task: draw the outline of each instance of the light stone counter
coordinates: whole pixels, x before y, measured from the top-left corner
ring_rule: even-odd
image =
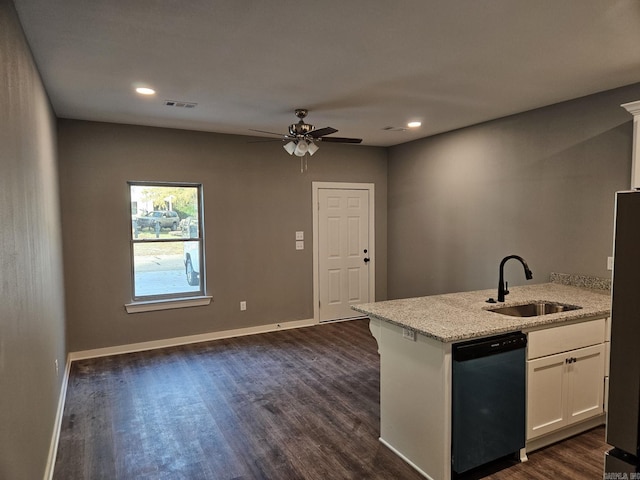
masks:
[[[473,338],[569,322],[585,318],[610,315],[610,291],[584,288],[553,283],[540,284],[509,287],[510,292],[504,303],[485,303],[488,298],[497,296],[497,289],[447,294],[386,301],[357,305],[353,309],[368,316],[407,328],[442,342],[455,342]],[[524,304],[533,301],[549,301],[581,306],[581,309],[532,317],[513,317],[486,311],[491,308]]]
[[[426,478],[437,480],[451,480],[452,357],[453,343],[462,340],[521,330],[527,331],[609,316],[610,306],[609,284],[605,281],[586,281],[584,276],[553,274],[551,283],[511,287],[504,303],[485,303],[488,298],[497,296],[497,289],[429,296],[356,305],[353,309],[370,317],[370,329],[377,342],[380,356],[380,441],[406,461]],[[486,310],[490,308],[518,305],[538,301],[548,301],[580,306],[582,309],[532,317],[511,317]],[[413,338],[405,336],[403,328],[419,332]],[[523,459],[527,454],[524,448],[520,453]],[[601,422],[600,417],[595,417],[594,421]]]

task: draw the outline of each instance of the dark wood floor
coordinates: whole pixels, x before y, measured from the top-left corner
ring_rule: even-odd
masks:
[[[605,444],[605,428],[602,426],[540,450],[528,454],[529,461],[522,463],[512,461],[503,463],[496,468],[490,468],[482,469],[464,477],[464,480],[554,480],[603,480],[604,453],[611,448]]]
[[[351,321],[124,355],[73,362],[72,366],[54,475],[55,480],[94,479],[244,479],[386,479],[418,480],[423,478],[379,442],[379,358],[366,321]],[[605,449],[603,428],[529,455],[531,460],[483,478],[498,480],[602,478],[602,460]]]

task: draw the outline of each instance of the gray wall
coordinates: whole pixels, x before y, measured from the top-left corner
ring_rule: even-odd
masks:
[[[61,388],[65,361],[65,343],[64,306],[61,241],[55,149],[55,121],[45,92],[27,46],[12,3],[0,0],[0,157],[0,335],[0,478],[8,480],[43,478]],[[57,358],[60,370],[57,375],[54,363]]]
[[[348,145],[322,144],[319,151],[309,160],[309,171],[301,175],[299,158],[287,155],[280,142],[252,143],[248,137],[179,130],[67,120],[59,120],[58,130],[66,285],[69,351],[74,351],[313,318],[311,181],[372,182],[376,187],[376,299],[386,299],[386,279],[387,151],[381,148]],[[204,191],[205,238],[208,293],[215,297],[210,306],[127,315],[123,305],[131,301],[128,186],[130,180],[202,182]],[[299,230],[305,231],[305,251],[295,251],[295,233]],[[248,311],[239,311],[240,300],[247,300]]]
[[[612,251],[614,191],[629,188],[632,139],[632,117],[619,104],[640,99],[640,83],[394,147],[389,151],[388,272],[388,298],[396,298],[497,287],[499,262],[506,255],[515,253],[525,257],[534,274],[534,282],[546,282],[551,271],[610,277],[605,264]],[[512,285],[525,283],[522,267],[513,260],[508,263],[507,277]]]

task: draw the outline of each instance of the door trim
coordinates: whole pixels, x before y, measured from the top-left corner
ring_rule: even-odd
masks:
[[[369,271],[369,298],[370,302],[375,301],[375,257],[376,253],[375,244],[375,184],[371,183],[353,183],[331,182],[312,182],[312,213],[313,223],[312,227],[313,245],[313,305],[314,319],[315,323],[320,323],[319,300],[319,232],[318,224],[319,220],[319,214],[318,193],[320,189],[364,190],[368,191],[369,201],[369,250],[370,254]]]

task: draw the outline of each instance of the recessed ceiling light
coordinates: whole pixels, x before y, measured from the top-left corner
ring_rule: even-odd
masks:
[[[410,122],[406,125],[410,128],[416,128],[421,126],[421,122],[419,121],[413,121],[411,122]]]
[[[136,87],[136,92],[143,95],[152,95],[156,93],[155,90],[147,87],[138,87],[137,89]]]

